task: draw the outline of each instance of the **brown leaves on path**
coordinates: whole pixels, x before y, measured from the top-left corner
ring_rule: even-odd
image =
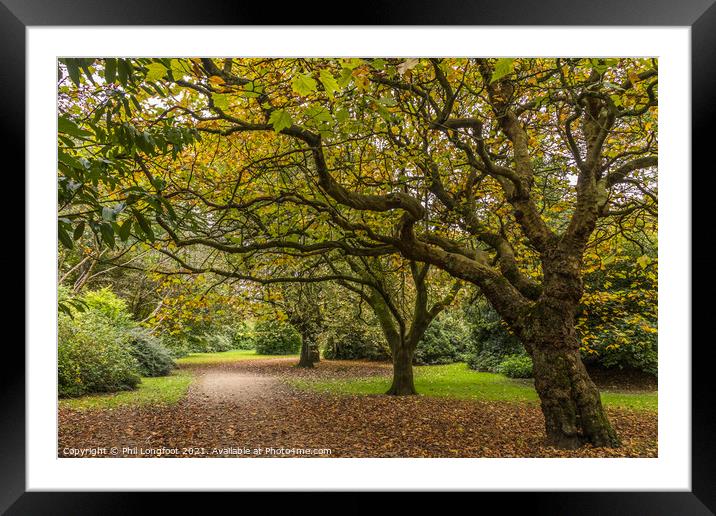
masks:
[[[196,377],[186,398],[174,406],[123,407],[111,410],[59,410],[59,456],[68,456],[67,450],[98,447],[119,449],[116,456],[161,456],[244,457],[270,456],[359,457],[653,457],[657,455],[657,415],[653,413],[611,409],[609,414],[624,444],[615,449],[585,447],[569,451],[556,449],[545,444],[543,418],[538,405],[423,397],[345,396],[296,390],[280,380],[287,377],[336,378],[390,375],[390,365],[369,362],[323,361],[314,369],[297,369],[294,358],[247,361],[192,367]]]

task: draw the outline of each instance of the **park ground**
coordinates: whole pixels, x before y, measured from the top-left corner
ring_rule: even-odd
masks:
[[[387,363],[359,361],[322,361],[313,369],[298,369],[295,356],[271,357],[256,355],[254,351],[232,351],[210,354],[194,354],[178,360],[179,367],[170,377],[144,378],[137,391],[59,400],[58,457],[85,455],[128,457],[166,456],[239,457],[657,457],[657,394],[654,385],[621,383],[615,385],[612,377],[596,378],[606,409],[623,442],[622,447],[611,449],[585,447],[567,451],[547,446],[544,440],[544,421],[531,380],[512,380],[497,374],[473,372],[464,364],[416,367],[416,387],[420,396],[396,397],[383,395],[390,382],[391,366]]]

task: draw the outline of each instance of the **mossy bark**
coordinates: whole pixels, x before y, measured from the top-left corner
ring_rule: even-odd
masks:
[[[534,366],[535,386],[540,398],[542,411],[544,415],[547,439],[550,444],[562,448],[576,448],[586,443],[602,447],[614,447],[619,445],[619,440],[604,411],[598,390],[586,371],[579,354],[579,350],[553,343],[549,345],[541,344],[534,349],[532,354]]]
[[[579,348],[580,344],[575,330],[574,319],[578,296],[569,294],[569,285],[562,277],[563,296],[543,296],[521,323],[521,338],[532,358],[535,386],[540,398],[548,443],[563,448],[575,448],[587,443],[602,447],[619,447],[617,434],[611,425],[602,405],[599,391],[587,372],[581,358]],[[577,284],[578,291],[581,295],[581,284]],[[551,292],[560,292],[555,287]]]

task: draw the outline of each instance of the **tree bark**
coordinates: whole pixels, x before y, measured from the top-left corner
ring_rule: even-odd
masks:
[[[302,343],[298,367],[313,368],[315,363],[319,362],[320,358],[320,354],[314,333],[304,327],[301,332]]]
[[[586,443],[602,447],[613,447],[619,445],[618,438],[607,417],[602,406],[599,392],[584,367],[578,350],[571,346],[566,347],[561,343],[541,343],[534,347],[532,355],[534,367],[535,387],[539,395],[544,416],[547,439],[550,444],[562,448],[576,448]]]
[[[393,348],[393,376],[392,383],[386,394],[391,395],[417,395],[414,383],[413,370],[413,360],[414,350],[409,343],[403,341]]]
[[[619,445],[619,440],[601,404],[600,393],[586,371],[579,352],[579,341],[576,335],[573,315],[576,308],[576,302],[573,297],[567,296],[560,298],[541,298],[524,322],[520,337],[532,358],[535,387],[540,398],[548,442],[562,448],[575,448],[587,443],[597,446],[611,447]],[[570,292],[569,281],[562,280],[562,292]]]
[[[300,356],[297,366],[305,368],[314,368],[314,362],[312,353],[311,348],[311,344],[308,339],[302,338],[302,342]]]

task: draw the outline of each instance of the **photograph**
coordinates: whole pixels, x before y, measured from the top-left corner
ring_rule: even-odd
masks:
[[[140,459],[275,458],[659,458],[659,216],[659,55],[509,56],[440,55],[315,57],[292,53],[285,56],[54,55],[56,100],[56,380],[41,387],[48,396],[56,385],[57,459],[136,458]]]

